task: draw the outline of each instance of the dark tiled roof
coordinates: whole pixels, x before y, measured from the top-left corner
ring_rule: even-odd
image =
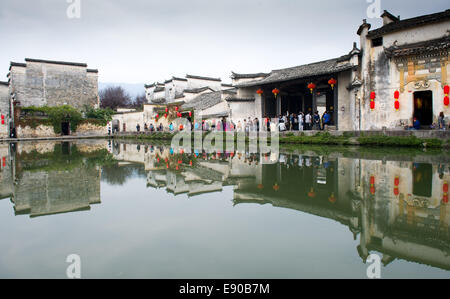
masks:
[[[228,89],[221,91],[226,94],[235,94],[237,93],[237,89],[235,88],[232,88]]]
[[[301,79],[310,77],[336,73],[351,69],[353,66],[351,63],[347,62],[342,63],[344,55],[342,57],[315,63],[300,66],[272,71],[269,76],[261,80],[257,80],[240,84],[236,84],[237,87],[245,87],[256,86],[287,81]]]
[[[232,88],[234,86],[231,84],[222,84],[220,85],[224,87],[228,87]]]
[[[201,87],[203,88],[187,89],[183,91],[186,93],[192,93],[196,94],[207,90],[214,91],[214,90],[209,87]]]
[[[0,81],[0,85],[4,85],[9,86],[9,83],[8,82]]]
[[[426,15],[408,19],[402,20],[388,24],[378,29],[370,31],[369,32],[367,37],[373,39],[384,35],[389,33],[398,31],[412,28],[425,25],[433,24],[445,21],[450,20],[450,9],[445,11],[437,13]]]
[[[400,17],[397,17],[392,14],[386,10],[384,10],[384,12],[381,16],[381,18],[387,17],[393,21],[395,22],[400,21]]]
[[[145,88],[149,88],[157,86],[156,85],[156,83],[152,83],[154,84],[146,85],[148,84],[144,85]]]
[[[183,98],[186,96],[182,93],[178,93],[175,95],[175,99],[178,99]]]
[[[174,77],[173,76],[172,80],[179,81],[188,81],[188,80],[184,78]]]
[[[255,100],[255,98],[254,97],[244,98],[233,97],[230,97],[226,98],[226,101],[229,102],[254,102]]]
[[[87,69],[87,72],[94,73],[98,73],[98,69]]]
[[[202,94],[198,96],[191,101],[183,105],[184,110],[185,109],[194,109],[203,110],[214,106],[218,104],[222,101],[222,95],[220,91],[216,91],[218,92],[214,92]]]
[[[25,61],[28,62],[45,63],[53,64],[57,64],[73,66],[87,67],[87,64],[83,63],[70,62],[60,61],[45,60],[41,59],[37,59],[25,58]]]
[[[400,46],[394,46],[384,49],[388,57],[398,57],[403,56],[418,55],[443,51],[447,52],[450,48],[450,36],[439,39],[431,40],[417,43]]]
[[[166,102],[167,101],[163,98],[159,98],[161,99],[155,99],[151,100],[152,103],[157,104],[165,104]]]
[[[215,78],[199,76],[191,75],[186,75],[186,78],[195,79],[210,81],[216,81],[221,82],[221,79],[219,78]]]
[[[270,75],[271,74],[266,73],[262,73],[244,74],[240,74],[233,72],[231,78],[236,79],[248,79],[262,77],[266,77]]]
[[[26,65],[27,64],[23,63],[10,62],[10,66],[9,71],[11,71],[11,68],[14,67],[26,67]]]

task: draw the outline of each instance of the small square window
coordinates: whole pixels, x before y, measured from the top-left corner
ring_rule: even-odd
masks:
[[[383,37],[379,37],[379,38],[372,39],[372,47],[378,47],[383,45]]]

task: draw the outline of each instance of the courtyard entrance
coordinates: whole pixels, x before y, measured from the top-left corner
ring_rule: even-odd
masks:
[[[63,122],[61,125],[61,131],[63,136],[67,136],[70,135],[70,123],[68,122]]]
[[[432,91],[420,91],[414,93],[414,113],[413,117],[419,119],[421,126],[425,126],[428,128],[433,122],[433,98]]]

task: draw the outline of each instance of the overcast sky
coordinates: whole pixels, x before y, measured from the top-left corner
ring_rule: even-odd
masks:
[[[5,81],[10,61],[23,62],[25,57],[67,61],[86,62],[90,68],[99,68],[100,82],[150,83],[188,74],[220,77],[228,83],[231,72],[267,72],[274,69],[298,65],[336,57],[347,53],[351,50],[353,42],[359,40],[356,32],[363,18],[367,18],[367,0],[311,0],[307,1],[293,0],[81,0],[81,19],[68,19],[66,11],[69,5],[66,0],[0,0],[0,29],[2,44],[0,55],[0,80]],[[381,0],[381,8],[406,18],[450,9],[448,0]],[[368,19],[376,28],[381,24],[379,19]]]

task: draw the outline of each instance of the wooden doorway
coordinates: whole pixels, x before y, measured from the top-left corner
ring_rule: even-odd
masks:
[[[429,127],[433,122],[433,96],[432,91],[420,91],[414,93],[414,113],[413,117],[419,119],[421,126],[425,126]]]

